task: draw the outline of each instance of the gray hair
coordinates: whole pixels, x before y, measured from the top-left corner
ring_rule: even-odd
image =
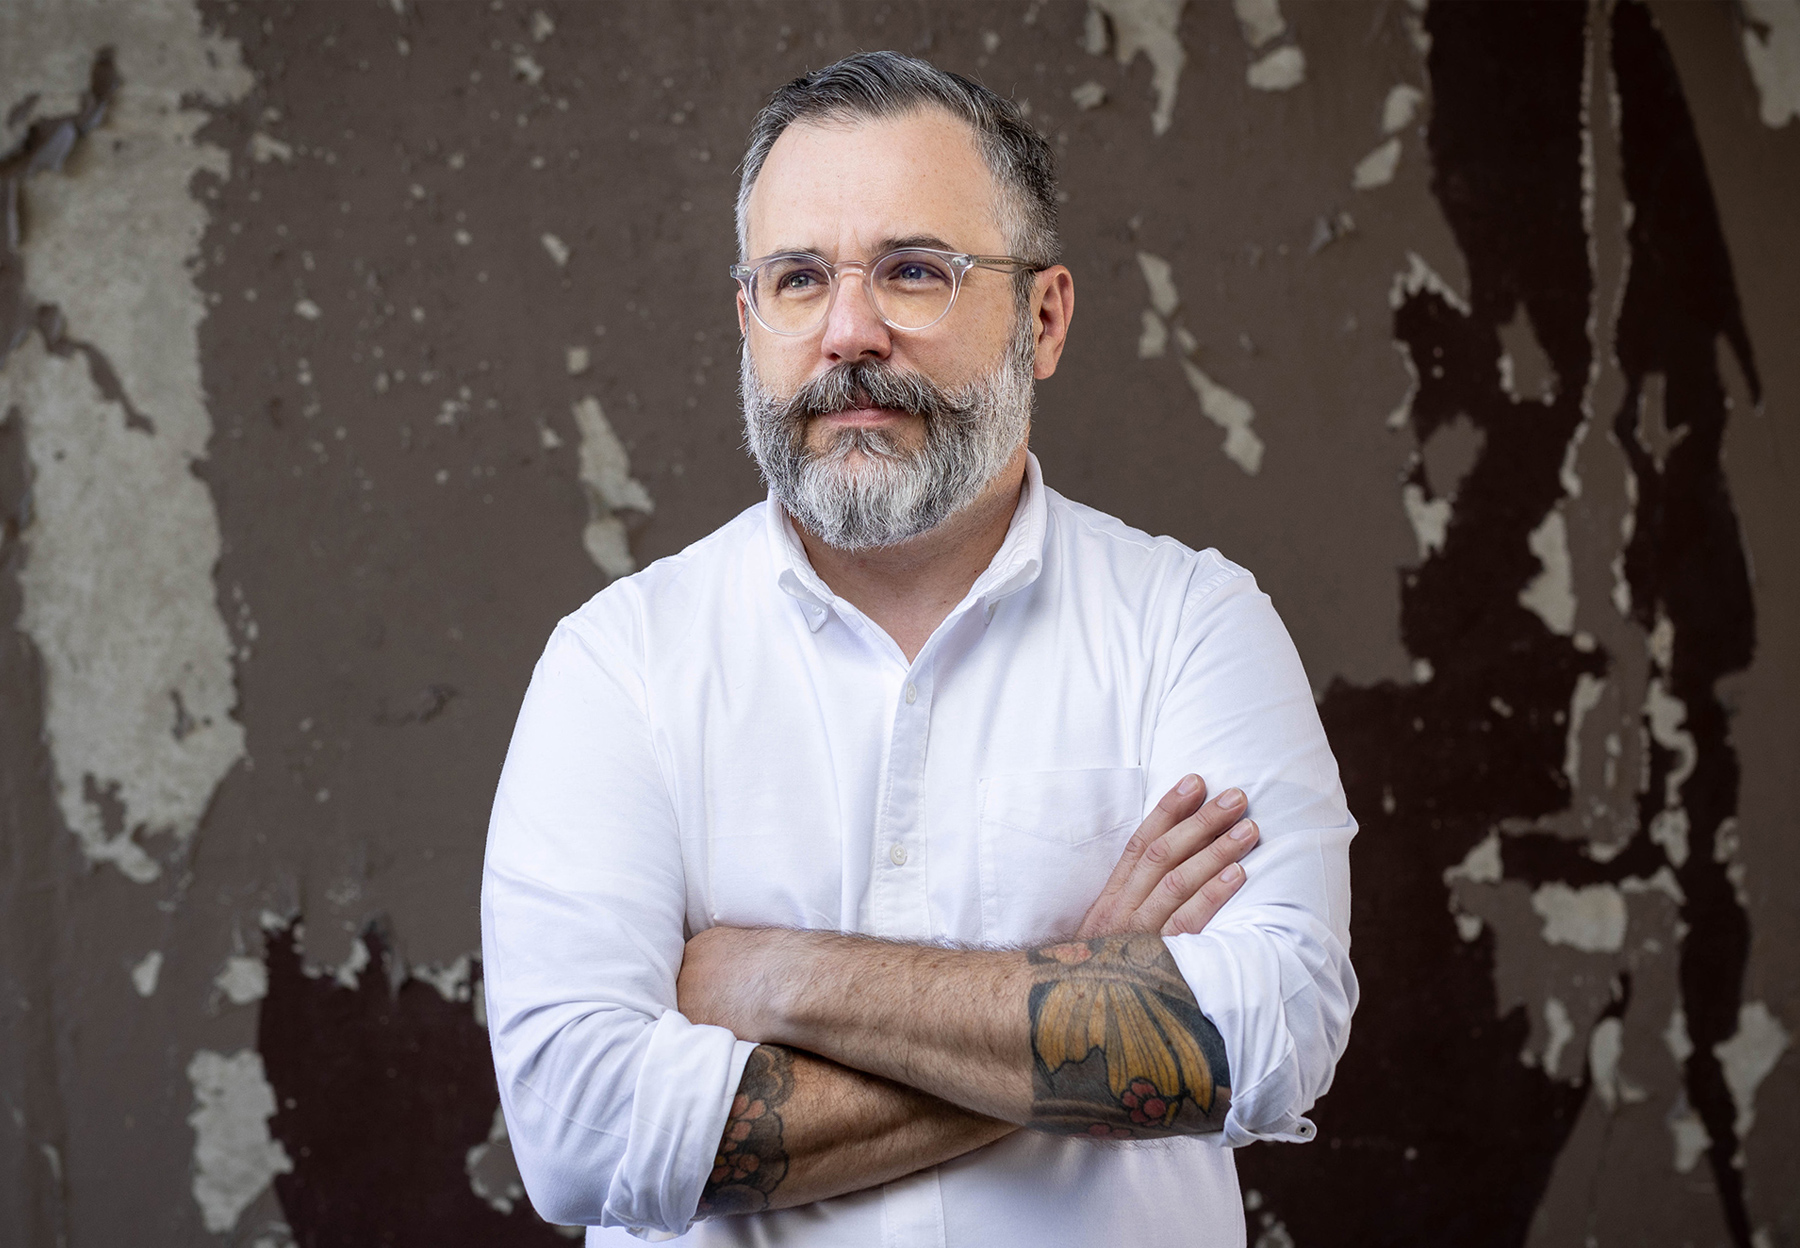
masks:
[[[1044,138],[1027,122],[1018,107],[981,84],[918,59],[889,51],[858,53],[796,79],[777,90],[755,119],[743,165],[735,213],[740,259],[747,259],[748,204],[752,189],[776,140],[790,125],[801,121],[892,117],[935,106],[968,124],[1000,191],[999,217],[1013,254],[1040,267],[1050,267],[1060,259],[1054,153]],[[1021,284],[1029,283],[1031,274],[1020,274]]]

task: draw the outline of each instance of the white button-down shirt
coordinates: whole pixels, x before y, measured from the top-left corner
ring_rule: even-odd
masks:
[[[1246,1228],[1230,1145],[1312,1136],[1304,1113],[1327,1086],[1347,1038],[1358,987],[1348,958],[1348,845],[1355,830],[1298,656],[1270,603],[1249,574],[1216,554],[1147,535],[1045,488],[1035,457],[1002,549],[911,662],[880,628],[818,578],[782,509],[766,501],[686,550],[610,586],[555,629],[525,697],[492,814],[482,898],[486,1005],[505,1116],[534,1206],[552,1221],[589,1224],[588,1244],[635,1243],[624,1231],[687,1233],[684,1242],[1007,1248],[1011,1245],[1242,1245]],[[1114,1145],[1024,1131],[951,1162],[873,1189],[785,1211],[691,1222],[752,1042],[678,1013],[675,982],[688,936],[714,924],[842,930],[908,940],[1013,946],[1071,934],[1147,809],[1190,770],[1214,790],[1242,786],[1262,833],[1244,885],[1204,931],[1165,942],[1229,1056],[1232,1103],[1222,1134]]]

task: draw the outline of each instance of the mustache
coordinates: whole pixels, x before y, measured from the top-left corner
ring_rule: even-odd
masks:
[[[882,408],[921,417],[926,420],[966,420],[975,407],[968,397],[952,394],[917,372],[899,370],[883,361],[863,360],[843,363],[803,384],[779,409],[783,423],[798,423],[812,417],[824,416],[861,407]]]

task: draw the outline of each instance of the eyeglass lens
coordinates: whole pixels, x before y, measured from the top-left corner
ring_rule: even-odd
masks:
[[[930,325],[946,314],[957,290],[957,276],[948,259],[929,251],[895,251],[878,259],[869,274],[876,310],[889,323],[901,329],[920,329]],[[756,269],[749,287],[759,319],[777,333],[794,334],[808,332],[824,320],[830,301],[832,269],[814,256],[791,255],[772,258]]]

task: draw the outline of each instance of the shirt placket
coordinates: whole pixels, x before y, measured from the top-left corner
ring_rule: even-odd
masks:
[[[890,734],[887,781],[873,848],[869,919],[872,934],[895,939],[928,940],[932,937],[927,884],[927,849],[924,824],[926,755],[928,746],[933,683],[930,664],[916,662],[903,678]]]

